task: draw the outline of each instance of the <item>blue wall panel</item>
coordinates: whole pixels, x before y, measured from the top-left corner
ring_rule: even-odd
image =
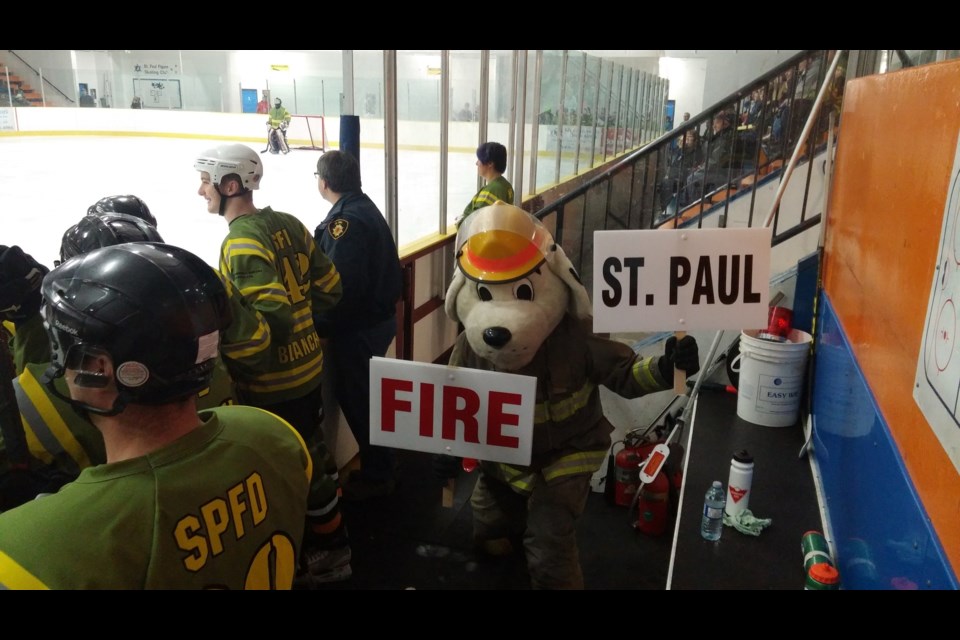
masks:
[[[814,451],[820,470],[827,513],[836,545],[837,563],[845,589],[958,589],[958,584],[883,418],[859,367],[827,295],[821,295],[813,376]]]

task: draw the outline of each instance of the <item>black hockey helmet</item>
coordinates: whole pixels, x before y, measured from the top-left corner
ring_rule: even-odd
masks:
[[[52,359],[43,381],[56,394],[53,379],[63,375],[67,368],[79,370],[74,383],[91,388],[108,384],[102,373],[82,371],[85,355],[110,357],[119,394],[113,409],[91,407],[64,397],[77,408],[106,415],[116,415],[129,403],[160,404],[194,395],[209,385],[219,352],[220,334],[232,320],[226,290],[217,272],[194,254],[173,245],[149,242],[137,242],[99,248],[60,265],[45,277],[41,289],[44,301],[41,312],[51,345]]]
[[[145,202],[140,198],[134,195],[116,195],[104,197],[89,207],[87,213],[89,215],[97,215],[105,213],[120,213],[134,216],[143,220],[155,227],[157,226],[157,220],[151,213]]]
[[[141,242],[148,241],[162,243],[163,240],[156,228],[140,218],[120,213],[101,213],[103,214],[85,216],[76,224],[66,230],[62,239],[60,251],[61,262],[65,262],[71,258],[99,248],[130,242]]]

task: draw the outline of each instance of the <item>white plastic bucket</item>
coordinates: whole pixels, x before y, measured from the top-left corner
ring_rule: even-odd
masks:
[[[758,330],[745,330],[741,332],[740,345],[737,414],[739,418],[761,426],[777,427],[792,426],[796,424],[806,376],[806,366],[812,335],[794,328],[790,333],[786,342],[779,342],[757,338]]]

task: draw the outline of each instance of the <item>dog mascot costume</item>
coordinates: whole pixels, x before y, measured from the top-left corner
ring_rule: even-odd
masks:
[[[490,555],[507,555],[521,540],[534,589],[583,589],[583,581],[575,530],[589,495],[591,476],[603,465],[611,442],[612,426],[604,416],[598,387],[602,385],[627,399],[672,388],[675,365],[691,376],[700,369],[697,342],[690,336],[668,339],[664,357],[640,357],[627,344],[593,335],[590,298],[570,261],[540,221],[519,208],[499,201],[468,216],[458,231],[456,250],[457,267],[445,301],[446,315],[463,325],[449,360],[450,365],[533,376],[537,379],[531,464],[526,467],[483,461],[471,499],[475,544]],[[455,477],[460,460],[446,455],[434,458],[435,471],[440,478]]]

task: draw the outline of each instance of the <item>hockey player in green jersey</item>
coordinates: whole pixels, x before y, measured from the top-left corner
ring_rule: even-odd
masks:
[[[12,381],[15,411],[19,409],[19,420],[13,419],[10,424],[0,424],[0,512],[15,507],[41,493],[54,492],[63,484],[75,478],[82,468],[105,462],[102,437],[93,425],[50,391],[41,381],[50,361],[50,345],[40,317],[40,279],[49,270],[17,247],[0,247],[0,315],[15,325],[15,336],[11,342],[17,378]],[[197,393],[198,408],[203,409],[237,403],[230,371],[255,370],[269,353],[270,339],[268,326],[260,314],[248,304],[232,284],[221,275],[231,307],[231,322],[222,335],[220,351],[209,386]],[[155,227],[142,217],[111,212],[87,214],[64,233],[60,251],[61,262],[96,249],[126,242],[163,241]],[[18,448],[10,445],[18,439],[11,429],[19,429],[26,446]],[[68,392],[63,378],[52,381],[62,395]],[[112,203],[114,199],[105,198],[97,204]],[[138,197],[124,196],[142,204]]]
[[[243,144],[224,144],[200,153],[193,166],[201,174],[198,194],[205,199],[209,213],[222,215],[229,229],[221,245],[219,270],[234,283],[244,297],[262,314],[270,326],[272,359],[265,367],[245,378],[236,379],[241,401],[273,412],[290,422],[311,446],[319,450],[328,479],[322,490],[311,494],[310,523],[304,541],[304,584],[345,579],[351,575],[349,547],[339,505],[340,486],[337,468],[324,443],[322,425],[321,373],[323,366],[323,349],[312,318],[336,305],[343,294],[340,276],[331,260],[316,245],[311,232],[293,215],[254,205],[253,194],[259,187],[265,172],[259,154]]]
[[[0,588],[103,589],[258,589],[291,588],[294,579],[313,467],[309,453],[300,435],[284,420],[252,407],[230,406],[197,412],[197,392],[209,385],[223,329],[230,324],[230,309],[224,284],[213,269],[185,250],[158,243],[125,243],[96,250],[60,265],[43,279],[41,312],[53,353],[46,380],[64,379],[70,395],[60,398],[88,417],[102,434],[107,463],[83,469],[78,479],[55,493],[0,514]]]

